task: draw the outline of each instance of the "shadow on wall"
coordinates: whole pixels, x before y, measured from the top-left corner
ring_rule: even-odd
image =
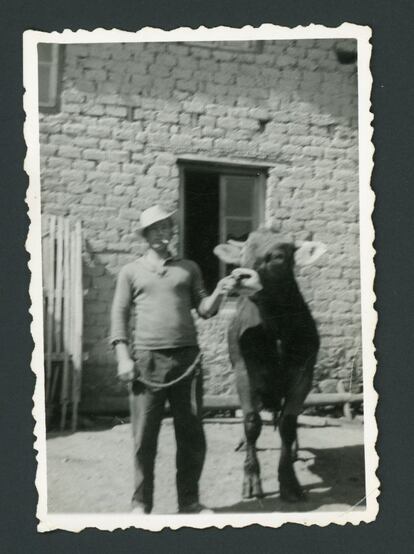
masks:
[[[109,342],[110,324],[110,313],[117,275],[119,267],[130,261],[133,256],[120,252],[107,251],[103,252],[94,252],[86,240],[86,253],[84,257],[84,349],[87,354],[87,359],[84,364],[83,372],[81,404],[80,408],[82,412],[122,413],[128,411],[127,385],[117,380],[115,358]]]

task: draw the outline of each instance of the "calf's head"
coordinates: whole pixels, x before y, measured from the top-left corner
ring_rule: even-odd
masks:
[[[295,242],[283,240],[277,233],[268,229],[261,229],[251,233],[245,242],[232,241],[216,246],[214,253],[225,263],[248,269],[250,275],[241,279],[241,286],[247,289],[254,280],[253,275],[254,271],[256,281],[259,281],[262,287],[267,287],[287,279],[293,278],[293,271],[294,265],[309,265],[313,263],[326,251],[326,247],[323,243],[311,241]],[[242,275],[241,270],[236,270],[236,276]],[[252,289],[252,293],[257,292],[256,291]]]

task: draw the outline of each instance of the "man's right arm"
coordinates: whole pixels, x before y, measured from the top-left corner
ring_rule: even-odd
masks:
[[[127,268],[125,266],[120,272],[117,281],[111,312],[111,324],[110,343],[114,346],[118,368],[118,375],[120,379],[127,381],[131,380],[134,375],[134,362],[131,357],[128,344],[128,326],[132,297],[132,288]]]
[[[129,381],[133,379],[135,375],[134,366],[134,362],[130,354],[129,347],[127,343],[121,341],[115,344],[115,350],[117,361],[117,366],[118,376],[121,380],[125,381]]]

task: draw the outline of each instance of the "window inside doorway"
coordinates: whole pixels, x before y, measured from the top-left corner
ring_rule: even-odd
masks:
[[[261,169],[228,167],[215,164],[207,165],[186,164],[181,167],[181,203],[182,208],[181,221],[181,250],[184,257],[194,260],[200,266],[208,292],[212,291],[219,279],[230,272],[232,268],[219,261],[213,252],[215,246],[230,239],[237,240],[245,240],[250,232],[258,227],[263,220],[265,189],[265,171]]]

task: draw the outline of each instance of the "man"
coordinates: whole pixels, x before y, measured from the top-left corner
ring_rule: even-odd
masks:
[[[223,294],[232,290],[236,280],[230,276],[219,281],[213,293],[207,297],[199,268],[193,261],[173,257],[168,248],[173,232],[172,214],[164,211],[157,205],[142,212],[139,231],[148,244],[148,250],[143,256],[122,268],[118,278],[111,314],[111,342],[115,349],[120,379],[130,383],[130,405],[135,453],[135,489],[132,501],[133,511],[137,513],[150,513],[153,507],[154,467],[158,439],[165,403],[168,398],[173,418],[177,446],[176,465],[176,479],[179,513],[202,513],[207,510],[199,501],[198,485],[205,457],[206,445],[201,419],[201,376],[199,372],[199,352],[196,331],[191,311],[194,307],[202,318],[208,318],[217,313]],[[133,348],[128,345],[128,324],[131,305],[135,306],[135,324]]]

